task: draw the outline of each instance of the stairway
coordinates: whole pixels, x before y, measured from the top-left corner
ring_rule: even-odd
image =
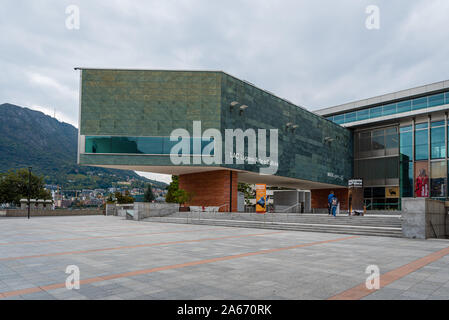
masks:
[[[346,215],[337,216],[336,218],[323,214],[303,214],[271,213],[264,215],[253,213],[239,213],[179,212],[166,217],[157,217],[145,219],[144,221],[151,222],[178,223],[188,224],[207,225],[252,228],[315,232],[360,235],[385,236],[394,237],[402,237],[401,215],[367,215],[362,217],[358,216],[350,217]]]

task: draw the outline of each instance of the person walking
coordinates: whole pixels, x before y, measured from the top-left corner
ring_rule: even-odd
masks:
[[[334,192],[335,191],[331,191],[329,195],[328,196],[328,215],[331,215],[332,214],[331,209],[331,203],[333,198],[335,197]]]
[[[331,211],[333,216],[336,217],[338,205],[339,205],[338,198],[335,196],[334,196],[331,201]]]

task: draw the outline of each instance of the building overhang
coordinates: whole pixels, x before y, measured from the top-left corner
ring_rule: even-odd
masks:
[[[220,167],[212,167],[176,166],[146,166],[124,165],[89,165],[110,169],[130,170],[134,171],[172,175],[179,175],[200,173],[223,170],[233,171],[238,172],[238,181],[240,182],[254,184],[260,183],[272,186],[282,187],[296,189],[307,190],[336,188],[345,188],[340,185],[322,183],[299,179],[270,175],[264,175],[248,171],[233,170],[231,169]]]

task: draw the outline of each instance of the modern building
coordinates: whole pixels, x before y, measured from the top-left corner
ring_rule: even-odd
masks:
[[[179,186],[194,195],[190,204],[196,206],[218,206],[223,211],[237,211],[237,200],[238,182],[256,183],[307,190],[314,189],[326,190],[346,187],[353,170],[352,132],[303,108],[223,72],[134,70],[111,70],[79,68],[81,75],[78,163],[85,165],[179,175]],[[175,130],[190,134],[187,143],[188,159],[181,164],[174,162],[171,156],[179,151],[173,151],[181,140],[170,141]],[[204,156],[204,152],[212,141],[213,145],[209,156]],[[246,142],[243,149],[236,147],[241,141]]]
[[[194,195],[189,204],[195,206],[218,206],[222,211],[237,210],[238,182],[257,183],[311,191],[312,208],[326,208],[328,191],[334,190],[341,201],[342,211],[348,208],[348,179],[361,178],[364,183],[364,199],[367,209],[400,209],[401,197],[424,197],[447,198],[448,131],[447,112],[449,108],[449,81],[443,82],[312,112],[221,71],[122,70],[77,68],[80,72],[80,106],[78,163],[85,165],[179,175],[180,187]],[[239,142],[245,142],[240,149]]]
[[[447,182],[448,176],[448,122],[449,100],[449,80],[432,84],[349,103],[316,111],[320,115],[337,124],[350,130],[354,137],[354,177],[363,178],[364,188],[364,202],[368,209],[400,209],[401,198],[416,197],[427,197],[444,200],[448,198]]]

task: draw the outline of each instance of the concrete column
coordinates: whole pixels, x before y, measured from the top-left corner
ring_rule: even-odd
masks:
[[[446,228],[448,211],[445,206],[445,202],[426,198],[402,198],[402,230],[404,237],[416,239],[441,238],[446,238],[447,234]]]

